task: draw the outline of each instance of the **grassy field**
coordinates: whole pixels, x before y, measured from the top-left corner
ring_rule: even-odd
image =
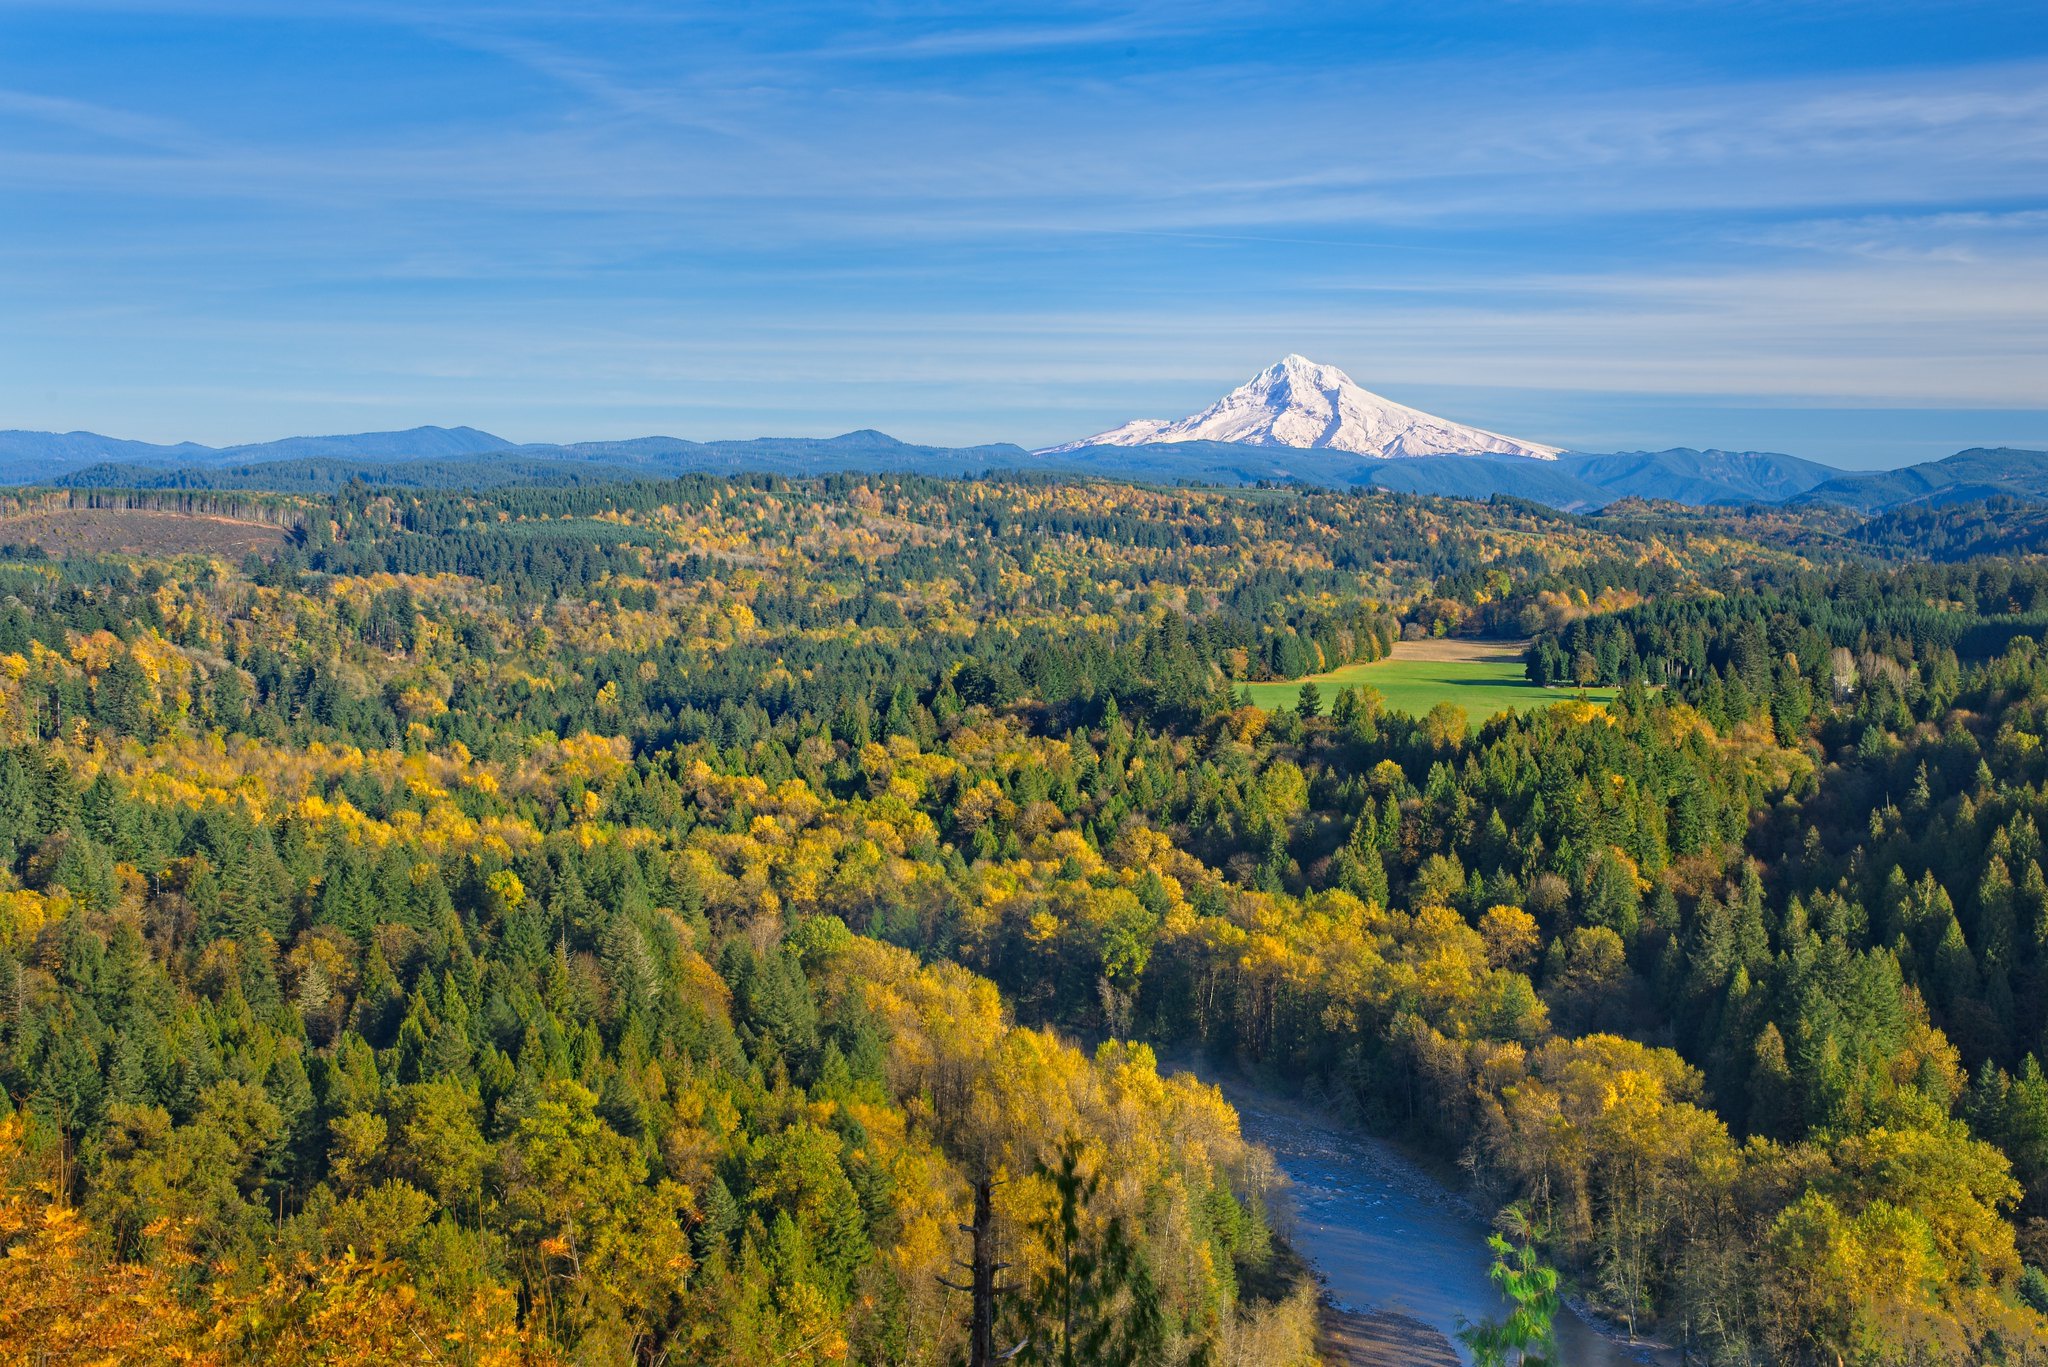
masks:
[[[1310,677],[1321,689],[1326,710],[1342,687],[1372,686],[1384,696],[1387,709],[1419,716],[1446,700],[1462,708],[1474,725],[1502,712],[1543,706],[1577,697],[1577,690],[1542,689],[1526,681],[1521,641],[1434,640],[1397,643],[1390,658],[1367,664],[1354,664]],[[1303,679],[1244,684],[1255,704],[1269,709],[1295,706]],[[1613,688],[1593,688],[1586,696],[1603,703],[1614,696]]]

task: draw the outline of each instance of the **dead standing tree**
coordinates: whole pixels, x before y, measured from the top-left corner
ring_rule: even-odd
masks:
[[[972,1237],[970,1261],[956,1263],[971,1274],[966,1285],[940,1277],[940,1284],[971,1296],[971,1323],[969,1367],[990,1367],[1013,1360],[1028,1344],[1028,1338],[998,1355],[995,1348],[995,1304],[998,1293],[1007,1289],[998,1285],[998,1275],[1012,1265],[995,1259],[992,1198],[993,1180],[981,1176],[973,1182],[974,1212],[972,1223],[958,1228]]]

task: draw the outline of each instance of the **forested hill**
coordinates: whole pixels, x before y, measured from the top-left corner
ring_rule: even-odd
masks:
[[[426,427],[403,431],[299,438],[221,448],[126,441],[87,433],[0,432],[0,484],[43,483],[75,488],[196,489],[330,493],[356,481],[375,487],[453,490],[525,485],[578,485],[701,474],[819,477],[842,472],[960,478],[1009,474],[1229,487],[1271,483],[1484,499],[1509,497],[1582,513],[1637,498],[1700,507],[1786,504],[1849,508],[1867,516],[1917,505],[1940,506],[2002,497],[2048,501],[2048,452],[2007,448],[1966,450],[1941,460],[1890,470],[1849,472],[1781,453],[1688,448],[1603,454],[1568,452],[1550,460],[1482,453],[1388,459],[1342,450],[1210,441],[1091,446],[1031,453],[1009,442],[950,448],[906,442],[869,428],[826,438],[773,438],[702,442],[665,437],[559,444],[516,444],[475,429]]]
[[[2005,448],[1972,448],[1941,460],[1895,470],[1840,477],[1815,486],[1800,495],[1801,501],[1838,504],[1873,512],[1908,505],[1939,505],[1980,502],[2000,496],[2038,502],[2048,499],[2048,451]]]
[[[384,1362],[397,1342],[429,1362],[947,1364],[966,1357],[975,1209],[1005,1261],[994,1332],[1024,1362],[1313,1364],[1313,1290],[1268,1225],[1273,1170],[1217,1091],[1159,1073],[1155,1046],[1237,1061],[1340,1115],[1457,1159],[1479,1201],[1521,1204],[1576,1293],[1716,1364],[2048,1362],[2048,946],[2047,567],[1986,555],[2018,504],[1972,510],[1956,563],[1928,564],[1838,511],[1572,517],[1524,504],[1275,489],[1165,489],[1069,480],[695,475],[671,481],[459,492],[354,486],[292,495],[60,492],[0,506],[0,1352],[60,1361]],[[1419,717],[1390,711],[1368,681],[1272,712],[1241,703],[1238,686],[1380,661],[1398,640],[1456,634],[1526,637],[1547,705],[1473,726],[1450,698]],[[1620,688],[1606,708],[1572,696],[1590,682]]]

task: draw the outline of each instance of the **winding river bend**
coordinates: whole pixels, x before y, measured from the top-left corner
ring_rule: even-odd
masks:
[[[1491,1257],[1485,1243],[1488,1227],[1440,1183],[1381,1140],[1322,1121],[1308,1111],[1232,1078],[1208,1076],[1204,1078],[1220,1085],[1240,1116],[1246,1136],[1270,1149],[1292,1186],[1284,1213],[1295,1249],[1322,1275],[1335,1308],[1393,1325],[1407,1334],[1402,1347],[1358,1360],[1407,1363],[1469,1361],[1454,1345],[1458,1323],[1499,1316],[1506,1307],[1486,1276]],[[1559,1350],[1564,1367],[1626,1367],[1677,1362],[1677,1354],[1624,1345],[1597,1332],[1569,1309],[1558,1318]]]

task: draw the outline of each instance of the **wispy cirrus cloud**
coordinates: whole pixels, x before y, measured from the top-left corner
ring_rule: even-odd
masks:
[[[1873,51],[1866,18],[1759,10],[1740,28],[1700,11],[1596,4],[1302,14],[1297,8],[1073,4],[1037,11],[948,4],[775,7],[520,4],[252,6],[1,1],[0,124],[0,352],[0,402],[79,426],[126,382],[137,406],[203,390],[201,371],[276,376],[277,394],[420,394],[402,376],[432,377],[452,399],[587,413],[590,395],[610,394],[639,421],[668,384],[679,426],[777,357],[790,389],[839,401],[876,386],[926,402],[949,430],[1028,410],[1031,441],[1096,426],[1097,404],[1171,412],[1182,388],[1255,367],[1269,350],[1310,350],[1391,382],[2029,405],[2048,375],[2048,42],[1983,5],[1964,18],[1895,6],[1898,41]],[[329,371],[355,382],[309,386],[305,371]]]
[[[96,139],[154,149],[168,153],[188,153],[206,146],[206,139],[172,119],[57,95],[17,89],[0,89],[0,117],[90,135]]]

